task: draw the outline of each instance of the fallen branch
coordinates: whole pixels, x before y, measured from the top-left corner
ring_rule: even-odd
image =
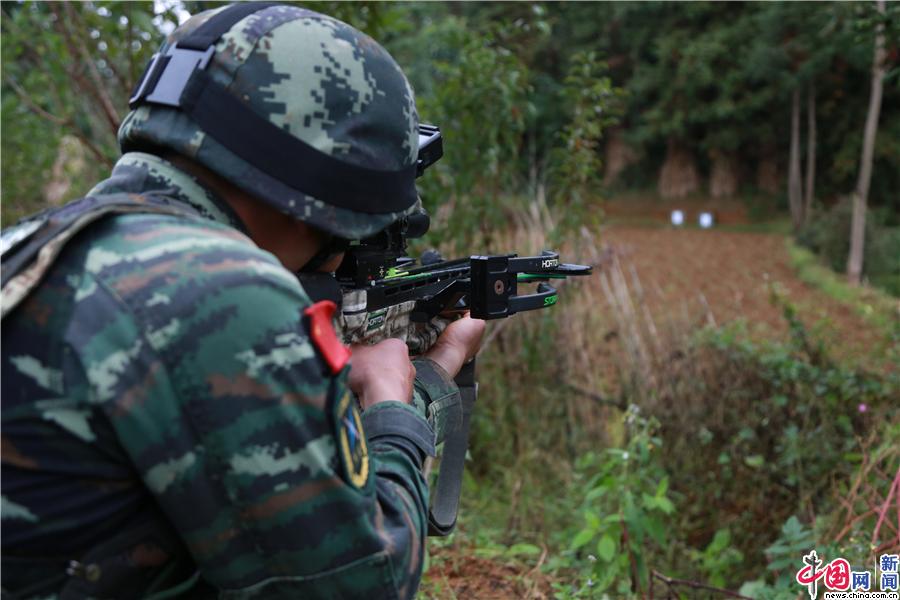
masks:
[[[753,600],[753,599],[735,592],[729,590],[707,585],[699,582],[672,578],[653,570],[652,577],[660,580],[668,586],[670,592],[675,593],[674,586],[684,586],[696,589],[709,591],[724,595],[728,597],[746,600]],[[674,597],[678,597],[676,593]]]
[[[564,383],[563,386],[568,390],[588,398],[600,404],[613,406],[623,410],[627,410],[627,402],[621,400],[606,398],[594,392],[569,383]]]

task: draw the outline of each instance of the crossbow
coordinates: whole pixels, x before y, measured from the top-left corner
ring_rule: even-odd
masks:
[[[446,261],[435,251],[426,251],[419,260],[408,255],[408,240],[423,237],[430,227],[430,217],[420,205],[382,232],[365,239],[351,241],[333,278],[329,276],[306,280],[303,285],[309,289],[319,285],[340,287],[327,295],[341,298],[338,326],[345,344],[374,344],[388,338],[399,338],[406,342],[412,355],[422,354],[435,342],[451,319],[467,311],[474,318],[489,320],[505,318],[517,313],[547,308],[557,304],[558,292],[549,282],[593,273],[590,266],[561,263],[558,252],[545,250],[538,256],[520,256],[516,254],[476,255]],[[474,360],[464,366],[456,378],[462,405],[462,417],[457,428],[446,434],[440,469],[429,512],[429,535],[447,535],[455,528],[471,416],[477,393]],[[422,124],[419,129],[418,177],[443,155],[441,132],[436,126]],[[520,294],[520,286],[537,284],[534,293]]]
[[[427,327],[437,316],[445,317],[468,311],[473,318],[488,320],[505,318],[520,312],[542,309],[556,304],[559,292],[548,282],[575,276],[590,275],[593,267],[559,262],[559,252],[545,250],[538,256],[519,256],[515,254],[477,255],[445,261],[436,251],[426,251],[419,261],[407,254],[408,240],[422,237],[429,230],[430,218],[420,205],[412,212],[372,237],[352,242],[335,274],[343,298],[341,315],[344,343],[376,343],[388,337],[400,337],[409,343],[412,353],[422,353],[433,343],[439,328]],[[419,175],[442,156],[442,139],[438,127],[422,124],[420,128]],[[519,294],[520,285],[537,283],[535,293]]]

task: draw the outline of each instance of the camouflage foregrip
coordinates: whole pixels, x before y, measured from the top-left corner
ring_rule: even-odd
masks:
[[[372,312],[366,311],[366,290],[358,289],[344,294],[341,314],[338,318],[338,330],[345,344],[360,344],[373,345],[390,338],[398,338],[406,343],[412,356],[422,355],[434,344],[451,320],[437,317],[425,323],[412,322],[410,317],[416,302],[410,301]]]

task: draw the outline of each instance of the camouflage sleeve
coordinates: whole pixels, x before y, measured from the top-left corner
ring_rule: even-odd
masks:
[[[155,242],[162,229],[156,227],[143,238],[142,261],[120,260],[109,250],[92,258],[105,268],[89,293],[97,295],[73,321],[103,335],[76,335],[83,347],[84,367],[123,447],[161,508],[185,542],[204,578],[228,598],[369,597],[413,597],[422,570],[428,489],[421,474],[422,450],[408,431],[431,432],[426,422],[408,406],[389,402],[381,414],[396,413],[392,421],[409,425],[374,437],[368,452],[362,419],[346,387],[347,368],[333,377],[311,341],[302,309],[309,302],[296,280],[269,256],[242,242],[212,237],[190,247],[183,234],[167,232],[185,251],[177,261]],[[105,315],[121,315],[100,324]],[[123,304],[131,317],[123,319]]]
[[[416,369],[416,376],[414,386],[413,403],[421,415],[425,416],[435,432],[435,443],[440,444],[448,433],[458,427],[462,419],[462,408],[460,394],[458,388],[451,377],[442,367],[432,360],[427,358],[417,358],[412,362]]]

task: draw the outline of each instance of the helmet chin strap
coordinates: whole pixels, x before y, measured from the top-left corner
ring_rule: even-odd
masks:
[[[301,273],[313,273],[318,271],[322,265],[335,256],[346,251],[350,244],[350,240],[331,235],[320,248],[307,262],[299,271]]]

